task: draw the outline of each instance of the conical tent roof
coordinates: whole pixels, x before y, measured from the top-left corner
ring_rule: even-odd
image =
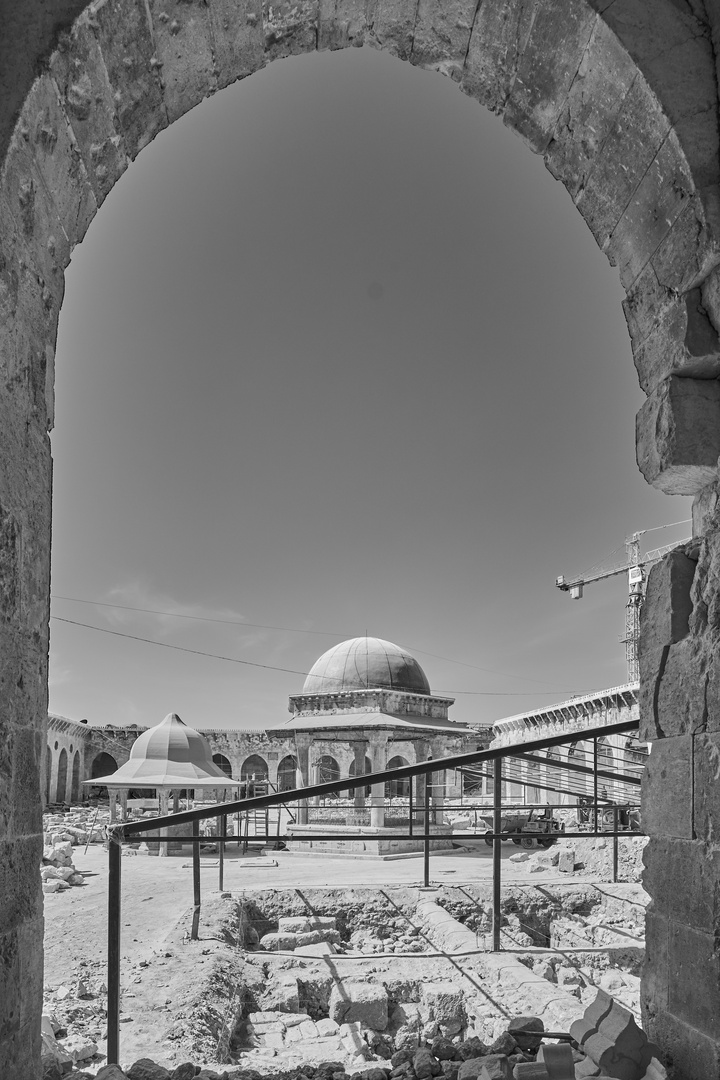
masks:
[[[113,788],[132,787],[158,788],[233,787],[239,782],[231,779],[213,762],[209,740],[199,732],[185,725],[176,713],[167,715],[162,722],[144,732],[133,744],[128,761],[112,774],[84,782]]]

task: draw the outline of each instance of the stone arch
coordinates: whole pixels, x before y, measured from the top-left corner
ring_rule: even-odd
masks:
[[[55,801],[61,803],[66,802],[67,789],[68,755],[64,746],[60,752],[58,762],[58,768],[55,795]]]
[[[625,309],[640,381],[648,396],[638,421],[638,458],[643,475],[660,490],[694,495],[715,482],[720,447],[718,177],[717,99],[713,45],[720,35],[720,13],[715,5],[664,0],[605,3],[594,0],[474,0],[449,8],[440,2],[406,6],[393,2],[272,5],[217,0],[176,9],[171,22],[160,4],[121,0],[89,6],[85,0],[66,0],[52,9],[29,0],[21,18],[12,18],[0,44],[3,91],[0,113],[0,309],[1,427],[5,435],[0,523],[5,568],[1,592],[4,619],[26,648],[3,657],[4,685],[16,687],[7,733],[15,751],[14,776],[39,775],[39,754],[15,734],[46,713],[50,461],[47,429],[52,426],[54,342],[63,288],[63,269],[98,207],[128,164],[158,131],[208,95],[283,55],[366,44],[447,75],[520,135],[565,185],[607,257],[617,265],[627,294]],[[718,661],[703,627],[693,631],[698,678],[688,678],[667,722],[642,706],[655,754],[679,767],[691,751],[657,748],[705,676],[704,648],[711,665]],[[676,1015],[665,1004],[652,1012],[655,1034],[672,1045],[678,1075],[699,1077],[693,1015]],[[33,1072],[25,1063],[39,1061],[39,1041],[11,1035],[15,1072]],[[704,1075],[717,1075],[717,1031],[702,1018],[702,1047]],[[653,925],[658,955],[667,941],[668,908],[655,906]],[[28,870],[22,880],[23,910],[34,911],[35,878]],[[714,531],[709,502],[699,503],[696,532]],[[38,916],[29,914],[12,939],[37,937]],[[647,805],[661,807],[665,789],[651,778]],[[690,650],[675,662],[679,677],[696,663]],[[38,1000],[39,965],[32,962],[33,981],[26,1001]],[[25,843],[27,821],[19,813],[13,843]],[[17,1022],[27,1031],[39,1029],[26,1006]],[[664,836],[666,820],[654,809],[648,820]],[[649,658],[646,678],[655,679],[660,661]],[[23,678],[31,664],[39,677]]]
[[[232,778],[232,767],[228,758],[219,752],[212,755],[212,762],[222,769],[226,777]]]
[[[356,777],[356,763],[353,756],[348,768],[348,776],[352,777]],[[366,774],[372,772],[372,763],[370,758],[366,755],[364,759],[364,773]],[[366,786],[363,790],[365,797],[369,797],[371,793],[371,786]],[[354,796],[354,792],[349,790],[347,794],[350,798]]]
[[[71,787],[70,802],[75,803],[81,801],[81,787],[80,783],[81,779],[81,767],[80,754],[77,749],[73,755],[72,762]]]
[[[114,757],[105,751],[101,751],[93,758],[90,771],[90,779],[94,780],[100,777],[109,775],[118,770],[118,764]],[[91,785],[89,789],[92,795],[108,796],[108,789],[103,785]]]
[[[299,786],[297,773],[298,767],[297,757],[293,754],[288,754],[279,761],[277,776],[277,786],[279,791],[285,791],[294,790]]]
[[[332,756],[328,754],[324,754],[317,760],[316,769],[316,783],[329,783],[340,779],[341,773],[340,766],[337,760]]]
[[[269,774],[267,761],[260,755],[254,754],[247,757],[241,766],[240,779],[243,784],[249,781],[266,782]]]
[[[396,797],[409,798],[411,781],[409,777],[404,779],[392,780],[386,782],[385,787],[385,798],[391,798]],[[401,755],[396,755],[388,761],[386,768],[389,769],[399,768],[410,764],[408,760]]]
[[[46,747],[46,753],[44,763],[45,776],[44,779],[44,789],[45,805],[49,804],[51,800],[51,787],[53,764],[53,754],[49,744]]]

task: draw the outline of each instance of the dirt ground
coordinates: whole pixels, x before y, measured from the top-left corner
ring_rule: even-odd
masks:
[[[199,1004],[193,996],[202,980],[230,978],[227,968],[229,952],[217,916],[219,899],[217,854],[201,856],[201,878],[204,903],[199,942],[189,942],[192,899],[191,853],[188,847],[182,854],[163,858],[133,853],[122,858],[121,1001],[121,1064],[148,1055],[171,1066],[188,1057],[175,1049],[176,1027],[190,1007],[196,1012]],[[95,1040],[104,1053],[106,990],[107,911],[107,852],[99,845],[91,845],[85,854],[81,847],[73,849],[73,861],[85,884],[45,896],[45,961],[46,1011],[54,1012]],[[224,890],[236,897],[271,888],[295,889],[351,886],[423,886],[423,858],[393,860],[320,858],[279,853],[243,856],[232,846],[225,857]],[[473,851],[432,855],[430,866],[431,885],[466,885],[492,881],[492,852],[484,846]],[[552,870],[530,875],[523,864],[508,861],[517,850],[509,844],[503,850],[503,882],[509,885],[545,886],[553,882],[580,884],[598,877],[577,872],[570,877]],[[89,997],[76,997],[77,980],[84,981]],[[72,992],[61,1002],[58,988],[66,987]],[[613,885],[602,884],[603,891],[613,892]]]

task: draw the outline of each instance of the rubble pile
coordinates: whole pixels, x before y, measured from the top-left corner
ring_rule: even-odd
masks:
[[[103,843],[106,838],[106,826],[109,822],[109,811],[90,806],[86,807],[76,806],[65,812],[54,811],[43,814],[43,855],[41,873],[43,893],[53,893],[83,883],[84,877],[76,871],[73,861],[73,847],[93,843]]]
[[[202,1066],[186,1061],[169,1069],[145,1057],[128,1066],[107,1065],[83,1069],[83,1056],[66,1055],[66,1059],[47,1066],[42,1080],[181,1080],[256,1080],[269,1076],[276,1080],[433,1080],[571,1080],[622,1076],[626,1080],[667,1080],[667,1074],[660,1061],[658,1047],[650,1043],[629,1012],[601,991],[563,1038],[546,1032],[541,1018],[526,1015],[513,1017],[490,1044],[476,1035],[444,1034],[442,1021],[427,1024],[409,1040],[406,1033],[387,1040],[380,1053],[372,1050],[372,1030],[359,1019],[346,1020],[342,1017],[361,1016],[388,1029],[387,1001],[356,994],[338,995],[334,1008],[343,1023],[328,1017],[324,1027],[303,1014],[273,1013],[250,1013],[244,1021],[245,1036],[261,1044],[261,1056],[246,1056],[242,1064]],[[294,1045],[305,1048],[310,1041],[316,1044],[316,1056],[292,1064],[279,1055],[273,1059],[265,1056],[279,1048],[291,1031]],[[449,1021],[448,1008],[459,1015],[455,995],[444,1001],[442,995],[435,1000],[435,1010]],[[79,1045],[75,1055],[86,1053]]]

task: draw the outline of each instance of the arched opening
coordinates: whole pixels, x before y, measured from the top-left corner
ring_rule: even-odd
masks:
[[[252,797],[259,785],[264,788],[268,780],[268,765],[264,758],[259,755],[250,755],[243,763],[241,767],[240,778],[240,782],[247,797]]]
[[[91,764],[90,777],[91,780],[101,777],[108,776],[118,770],[118,764],[115,758],[104,750],[95,756]],[[108,790],[105,785],[97,784],[89,785],[89,794],[94,797],[108,798]]]
[[[409,777],[400,779],[387,781],[385,785],[385,794],[386,798],[392,798],[396,797],[409,798],[411,781]],[[410,764],[407,759],[401,755],[396,755],[389,760],[387,764],[387,769],[399,768]]]
[[[372,770],[372,764],[369,757],[365,756],[364,763],[364,774],[370,773]],[[356,763],[354,758],[349,767],[348,774],[351,778],[356,776]],[[371,793],[371,788],[368,784],[363,790],[366,797],[369,797]],[[348,791],[348,795],[352,797],[353,793],[352,791]]]
[[[51,408],[53,322],[63,293],[55,262],[63,266],[95,209],[130,159],[162,128],[211,91],[287,52],[359,44],[366,38],[403,58],[448,72],[470,94],[499,113],[541,154],[577,202],[597,239],[618,265],[631,294],[627,309],[642,378],[656,411],[674,362],[684,363],[687,293],[701,288],[716,262],[714,226],[704,211],[704,197],[713,206],[717,190],[717,138],[712,41],[717,27],[706,6],[638,2],[630,20],[616,19],[618,6],[577,3],[538,5],[519,33],[520,5],[507,5],[510,17],[492,22],[498,7],[484,2],[471,18],[440,29],[441,11],[417,9],[413,21],[396,5],[374,4],[370,24],[359,9],[322,8],[307,16],[279,12],[270,34],[262,20],[218,20],[211,6],[204,20],[193,18],[193,61],[166,36],[184,30],[182,18],[168,32],[157,9],[137,9],[132,35],[115,32],[130,15],[122,4],[101,5],[76,33],[64,35],[62,51],[51,56],[54,26],[49,15],[35,51],[24,57],[17,91],[13,86],[4,131],[9,131],[32,80],[42,71],[21,120],[7,173],[10,216],[2,230],[13,271],[31,266],[32,290],[18,315],[38,336],[10,355],[20,371],[28,370],[7,430],[28,431],[36,441],[30,476],[37,478],[37,493],[12,496],[11,510],[26,521],[28,501],[50,490],[44,413]],[[694,440],[700,449],[684,461],[653,437],[669,426],[648,422],[640,460],[648,476],[666,490],[698,491],[709,481],[718,452],[712,438]],[[22,629],[44,634],[41,616],[29,614],[40,598],[11,616]],[[673,124],[688,100],[702,104],[691,123]],[[47,107],[60,124],[33,131],[33,122]],[[62,148],[69,145],[81,168],[63,165]],[[14,457],[24,462],[28,444],[18,437]],[[38,711],[27,689],[27,718]],[[85,75],[91,75],[92,95],[82,92]],[[2,525],[12,553],[13,526]],[[688,408],[687,430],[692,430],[697,412]],[[693,394],[693,377],[684,380],[684,393]],[[647,55],[641,44],[651,40],[659,42]],[[121,56],[131,41],[136,54]],[[11,674],[16,682],[22,657]]]
[[[227,757],[219,753],[212,754],[212,762],[223,770],[225,777],[232,778],[232,769],[231,764]]]
[[[53,763],[53,758],[51,749],[49,745],[47,745],[44,763],[45,775],[45,801],[46,805],[50,803],[51,797],[51,786]]]
[[[297,758],[293,755],[286,755],[280,762],[278,768],[278,780],[277,785],[279,791],[287,791],[296,789],[299,785],[297,772],[298,766]]]
[[[336,759],[330,755],[323,755],[317,760],[316,767],[316,783],[328,783],[339,780],[341,775],[340,767]]]
[[[528,804],[537,805],[543,802],[543,793],[540,787],[535,785],[541,783],[541,774],[540,765],[536,762],[529,761],[525,763],[525,802]]]
[[[81,801],[80,770],[81,763],[80,760],[80,753],[76,750],[73,757],[71,785],[71,802],[74,803]]]
[[[68,762],[67,751],[63,747],[59,754],[55,802],[64,803],[67,797],[67,780]]]

